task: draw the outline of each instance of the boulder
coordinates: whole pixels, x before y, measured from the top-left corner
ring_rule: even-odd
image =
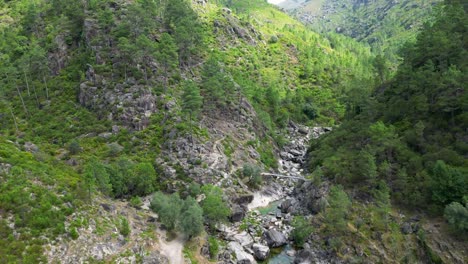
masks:
[[[253,244],[252,248],[254,252],[254,256],[257,260],[261,260],[262,261],[266,259],[269,255],[270,251],[269,247],[261,244]]]
[[[239,222],[243,220],[245,216],[245,209],[240,206],[234,206],[232,210],[232,215],[231,213],[230,220],[233,222]]]
[[[269,247],[275,248],[276,247],[280,247],[286,244],[287,242],[287,240],[284,234],[274,229],[270,229],[264,233],[264,237]]]
[[[238,204],[247,204],[251,203],[254,197],[252,193],[247,193],[249,194],[243,194],[236,198],[235,198],[234,202]]]
[[[402,225],[401,230],[401,232],[404,234],[408,234],[413,233],[413,230],[411,224],[407,222],[406,222]]]
[[[253,256],[245,251],[241,245],[237,242],[230,242],[228,245],[228,249],[232,251],[236,257],[237,262],[235,263],[240,264],[251,264],[256,263],[256,262]]]
[[[296,201],[292,199],[287,199],[281,203],[280,208],[282,213],[290,213],[294,212],[295,206],[296,205]]]
[[[305,249],[303,250],[302,250],[297,253],[295,258],[294,261],[295,264],[307,264],[316,263],[315,258],[315,254],[309,249]]]
[[[250,234],[245,231],[242,232],[234,235],[234,238],[233,236],[234,241],[238,242],[241,246],[246,247],[250,247],[253,243],[253,239]]]

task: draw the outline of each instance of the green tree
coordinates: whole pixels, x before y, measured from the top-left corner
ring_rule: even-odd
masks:
[[[389,219],[389,215],[391,210],[390,191],[387,184],[386,185],[385,181],[381,180],[376,188],[373,193],[376,205],[377,221],[373,224],[378,227],[382,227],[386,229],[388,225]]]
[[[440,205],[444,205],[448,204],[452,202],[461,202],[464,195],[468,194],[468,174],[464,173],[458,169],[445,164],[445,162],[438,160],[435,164],[432,170],[431,176],[432,182],[431,180],[432,200]]]
[[[189,123],[190,127],[191,137],[193,137],[192,119],[197,116],[201,109],[203,102],[203,98],[200,94],[200,90],[198,86],[192,81],[185,81],[183,85],[182,104],[182,110],[184,113],[189,115]]]
[[[456,231],[461,232],[465,234],[468,233],[468,203],[466,200],[465,202],[465,206],[457,202],[453,202],[445,207],[444,213],[444,217],[446,218],[449,223]]]
[[[210,109],[215,109],[219,106],[224,106],[225,102],[222,99],[224,98],[223,85],[223,80],[225,77],[223,72],[215,55],[213,55],[208,58],[208,60],[204,63],[201,74],[202,78],[201,85],[205,101],[205,105]]]
[[[154,42],[146,36],[144,35],[140,35],[136,40],[136,54],[137,61],[143,65],[143,71],[145,78],[146,84],[148,84],[149,75],[148,74],[149,69],[151,69],[151,63],[153,60],[153,54],[154,56],[156,50],[156,46]]]
[[[180,227],[183,233],[189,236],[189,238],[199,235],[203,230],[204,226],[203,225],[203,210],[195,200],[191,197],[187,197],[184,204],[180,218]]]
[[[293,221],[292,224],[293,228],[294,228],[291,234],[294,241],[295,245],[300,246],[302,246],[307,240],[307,239],[311,234],[313,230],[313,229],[310,222],[305,218],[301,216],[296,216]]]
[[[330,191],[328,200],[329,206],[326,210],[325,213],[327,228],[330,232],[344,233],[346,229],[346,223],[345,219],[349,209],[351,205],[351,201],[349,200],[348,196],[341,185],[330,187]]]
[[[226,222],[231,213],[229,208],[226,203],[223,199],[223,194],[222,190],[218,187],[211,185],[206,185],[202,187],[202,191],[206,197],[202,202],[202,207],[205,219],[208,224],[212,227],[219,222]]]
[[[191,4],[186,0],[173,0],[168,4],[166,5],[164,13],[165,26],[172,31],[174,36],[175,41],[178,48],[179,66],[189,67],[192,65],[193,57],[198,53],[202,46],[203,42],[203,35],[202,26],[195,11],[191,8]]]
[[[143,196],[152,193],[155,189],[156,184],[157,176],[156,172],[154,168],[151,164],[147,162],[143,162],[136,165],[134,169],[134,172],[130,181],[128,185],[129,193],[133,195],[138,195]]]
[[[164,79],[164,92],[167,92],[168,80],[170,76],[177,68],[178,62],[177,64],[178,59],[177,48],[172,37],[167,33],[162,33],[160,40],[156,47],[156,52],[155,57],[158,61],[161,66],[160,68],[160,72]]]
[[[109,175],[106,169],[106,167],[95,158],[92,158],[85,166],[83,172],[84,178],[86,183],[88,187],[89,199],[91,199],[91,193],[93,188],[95,187],[104,194],[107,195],[111,194],[112,189],[112,185],[110,183]]]
[[[181,210],[183,206],[183,202],[177,193],[175,193],[167,197],[160,193],[156,193],[153,198],[152,203],[152,207],[158,215],[161,223],[170,231],[175,231],[178,226],[180,218]]]

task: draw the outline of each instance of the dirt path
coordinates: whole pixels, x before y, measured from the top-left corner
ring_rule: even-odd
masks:
[[[183,251],[184,244],[185,240],[182,235],[178,235],[177,237],[170,241],[167,241],[167,235],[166,231],[160,230],[156,231],[160,234],[159,244],[161,252],[161,254],[167,257],[169,261],[170,264],[183,264],[185,263],[182,251]]]

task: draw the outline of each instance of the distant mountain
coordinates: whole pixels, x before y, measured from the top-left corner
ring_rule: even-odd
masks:
[[[432,9],[441,0],[405,0],[401,1],[373,0],[288,0],[278,5],[295,16],[300,20],[307,24],[311,25],[314,29],[320,32],[335,32],[349,36],[358,40],[369,43],[376,51],[382,51],[392,54],[404,43],[415,38],[415,34],[427,18]]]

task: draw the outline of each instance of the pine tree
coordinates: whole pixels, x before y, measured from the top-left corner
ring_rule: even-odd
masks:
[[[177,68],[177,63],[178,59],[177,48],[172,37],[167,33],[163,33],[158,44],[156,48],[156,52],[155,57],[158,61],[161,66],[160,72],[164,79],[164,92],[167,92],[168,80],[170,76]]]
[[[200,90],[198,86],[192,81],[186,81],[183,85],[182,105],[182,109],[184,113],[189,115],[189,120],[191,136],[193,136],[193,131],[192,124],[193,118],[197,116],[201,109],[203,102],[203,98],[200,94]]]

